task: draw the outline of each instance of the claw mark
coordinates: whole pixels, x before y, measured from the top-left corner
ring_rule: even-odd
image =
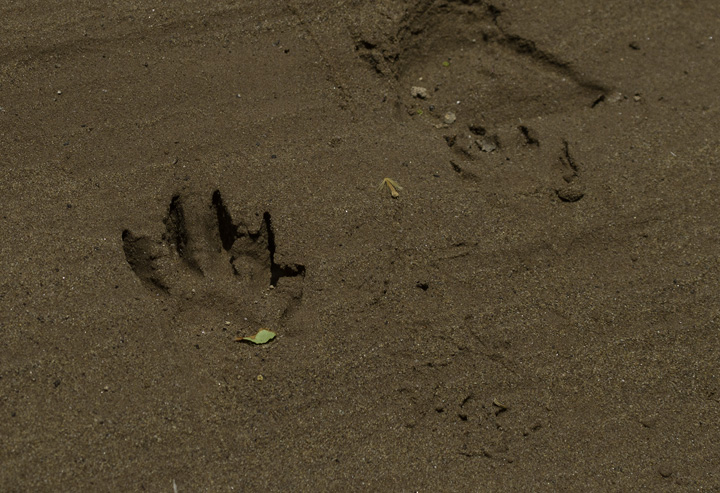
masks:
[[[234,225],[230,214],[224,204],[218,189],[213,193],[212,200],[212,204],[216,211],[219,229],[219,233],[224,250],[229,251],[231,248],[237,236],[238,230],[238,226]]]
[[[275,287],[281,277],[291,277],[300,276],[304,277],[305,273],[305,266],[300,264],[286,265],[277,264],[275,261],[275,254],[276,248],[274,231],[272,227],[271,217],[269,213],[265,212],[263,216],[264,224],[267,232],[268,240],[268,249],[270,257],[270,264],[271,276],[270,285]]]
[[[197,262],[192,256],[188,254],[188,235],[183,204],[180,196],[177,195],[172,198],[167,215],[164,221],[166,230],[163,236],[165,241],[172,245],[180,258],[193,270],[199,273],[203,273]]]
[[[526,126],[520,126],[519,129],[524,137],[525,141],[527,145],[534,145],[539,147],[539,140],[535,137],[533,132]]]
[[[578,166],[570,154],[569,149],[569,143],[565,140],[563,141],[564,149],[563,148],[564,153],[565,163],[573,170],[574,176],[577,176],[579,171]],[[562,162],[562,157],[561,160]]]

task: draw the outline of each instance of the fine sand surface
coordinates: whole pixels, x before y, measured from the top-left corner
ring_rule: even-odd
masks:
[[[720,3],[714,0],[543,0],[269,1],[5,0],[0,8],[0,491],[600,491],[718,491],[720,485]],[[278,335],[265,346],[235,341],[264,327]],[[386,177],[401,185],[396,198],[378,184]]]

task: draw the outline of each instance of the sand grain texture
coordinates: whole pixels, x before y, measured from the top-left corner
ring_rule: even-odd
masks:
[[[10,0],[0,7],[0,363],[0,491],[172,491],[173,480],[180,491],[710,491],[720,488],[719,190],[718,2],[523,1],[236,2],[168,1],[153,7],[131,0],[101,4],[78,0],[56,4]],[[278,333],[274,341],[258,346],[234,342],[264,327]],[[397,198],[376,187],[387,176],[403,186]],[[412,87],[426,88],[425,98],[413,97]]]

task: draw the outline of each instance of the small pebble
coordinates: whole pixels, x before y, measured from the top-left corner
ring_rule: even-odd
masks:
[[[617,91],[610,94],[607,96],[606,101],[611,104],[614,104],[619,102],[623,100],[624,99],[624,95]]]
[[[495,151],[497,149],[497,145],[493,139],[488,137],[484,137],[482,140],[478,141],[478,144],[480,148],[483,152],[487,152],[487,153]]]
[[[575,202],[581,199],[584,195],[584,193],[580,187],[575,185],[569,185],[557,190],[557,194],[560,199],[564,202]]]
[[[456,120],[456,115],[452,112],[446,112],[444,116],[444,122],[449,125],[455,122]]]
[[[662,477],[666,478],[670,477],[673,473],[673,469],[670,464],[664,463],[666,464],[661,464],[658,468],[658,472]]]
[[[418,86],[413,86],[411,89],[411,95],[416,98],[425,99],[428,97],[428,91],[426,88]]]

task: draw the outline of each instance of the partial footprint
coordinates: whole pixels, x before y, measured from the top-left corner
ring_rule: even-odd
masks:
[[[275,325],[288,316],[301,301],[305,267],[300,264],[283,265],[275,262],[276,243],[270,213],[256,214],[254,226],[249,226],[245,221],[234,219],[223,201],[220,191],[216,190],[207,202],[194,195],[176,195],[171,199],[164,222],[164,231],[148,235],[138,235],[127,229],[122,232],[123,247],[127,262],[143,284],[160,295],[171,296],[190,309],[196,305],[204,309],[213,308],[224,313],[235,312],[253,322]]]
[[[471,186],[482,181],[494,181],[525,195],[537,191],[565,202],[578,202],[584,195],[577,163],[571,154],[565,135],[541,133],[550,114],[576,115],[590,110],[611,91],[603,84],[589,79],[559,56],[541,49],[534,41],[506,32],[502,26],[503,9],[483,1],[453,0],[419,0],[411,3],[403,12],[391,11],[386,18],[391,20],[356,34],[356,51],[360,59],[367,62],[395,93],[394,98],[400,119],[416,118],[429,124],[427,129],[440,129],[451,154],[449,161],[452,170]],[[561,141],[563,146],[558,160],[558,145]]]
[[[386,34],[386,38],[359,33],[356,48],[360,58],[369,62],[378,73],[397,81],[397,97],[402,106],[413,114],[434,114],[442,124],[447,112],[457,113],[458,124],[492,127],[526,118],[589,107],[609,90],[602,85],[586,78],[557,56],[539,49],[534,41],[505,33],[496,21],[503,11],[486,2],[446,1],[418,1],[397,24],[394,32]]]

